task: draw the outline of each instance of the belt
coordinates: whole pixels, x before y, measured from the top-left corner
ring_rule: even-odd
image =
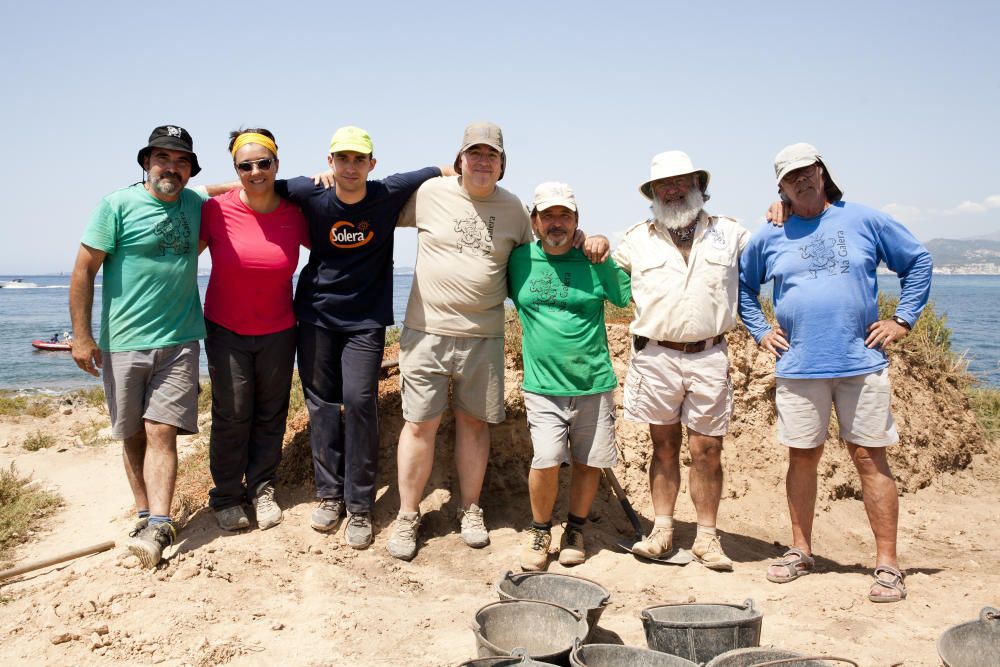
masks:
[[[668,341],[659,341],[650,339],[640,336],[634,336],[635,348],[640,351],[648,343],[652,343],[659,346],[679,351],[685,353],[697,353],[709,349],[722,342],[725,338],[725,334],[719,334],[712,338],[704,340],[684,343]]]

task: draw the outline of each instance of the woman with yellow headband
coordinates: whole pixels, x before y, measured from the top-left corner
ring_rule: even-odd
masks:
[[[210,504],[222,530],[238,530],[250,526],[244,503],[252,504],[261,530],[281,523],[283,513],[274,498],[274,481],[280,458],[287,414],[297,334],[292,305],[292,277],[298,263],[300,245],[308,245],[307,226],[299,208],[278,196],[274,187],[279,153],[272,132],[258,127],[231,133],[229,147],[242,186],[207,201],[202,207],[201,248],[211,250],[212,268],[205,300],[206,334],[205,346],[212,385],[212,424],[210,438],[210,468],[215,486],[210,492]]]

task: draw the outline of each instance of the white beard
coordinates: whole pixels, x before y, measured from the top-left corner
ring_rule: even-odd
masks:
[[[665,203],[654,197],[652,204],[652,209],[656,226],[665,230],[677,230],[688,226],[695,220],[705,204],[705,199],[700,189],[694,186],[684,199]]]

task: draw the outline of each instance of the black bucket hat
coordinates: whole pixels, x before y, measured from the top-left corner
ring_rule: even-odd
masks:
[[[137,158],[139,165],[145,169],[144,162],[154,147],[186,152],[191,154],[192,160],[192,166],[191,177],[196,176],[201,170],[197,157],[193,149],[193,140],[191,136],[184,128],[174,125],[157,126],[149,136],[148,145],[139,151]]]

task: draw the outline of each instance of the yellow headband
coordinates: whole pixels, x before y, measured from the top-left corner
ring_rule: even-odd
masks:
[[[235,157],[236,152],[243,146],[247,144],[254,143],[261,145],[267,149],[277,158],[277,147],[274,141],[265,135],[251,132],[247,132],[239,135],[234,142],[232,149],[232,155]]]

